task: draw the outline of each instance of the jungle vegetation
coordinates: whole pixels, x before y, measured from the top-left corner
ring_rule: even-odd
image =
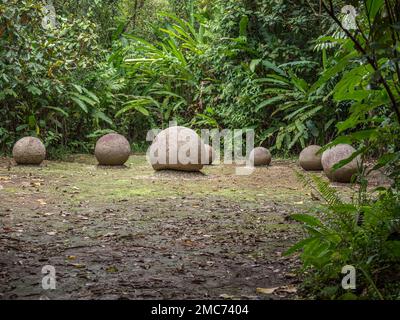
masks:
[[[373,164],[357,176],[358,196],[350,203],[340,199],[326,182],[300,174],[299,178],[322,194],[326,201],[326,206],[308,214],[299,214],[292,217],[305,225],[305,239],[287,253],[299,251],[304,270],[314,270],[304,285],[309,295],[321,298],[349,298],[400,299],[399,283],[400,241],[400,127],[400,1],[396,0],[299,0],[55,0],[51,1],[21,0],[0,0],[0,154],[9,155],[16,140],[27,135],[39,136],[46,145],[50,158],[60,158],[69,153],[92,152],[94,141],[103,134],[116,131],[128,137],[137,151],[146,150],[146,130],[167,126],[172,120],[195,129],[208,128],[253,128],[256,133],[256,144],[270,147],[274,153],[289,157],[298,154],[306,145],[319,144],[327,147],[340,143],[351,143],[358,151],[341,165],[359,155]],[[331,282],[346,264],[351,264],[362,271],[356,291],[346,292]],[[390,187],[367,192],[366,178],[371,171],[380,169],[393,180]],[[55,25],[49,18],[42,6],[50,4],[55,7]],[[354,13],[344,5],[351,5],[357,9]]]

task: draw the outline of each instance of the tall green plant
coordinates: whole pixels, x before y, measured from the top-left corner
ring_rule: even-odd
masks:
[[[167,26],[159,29],[160,33],[159,39],[155,44],[133,35],[124,35],[129,39],[133,41],[132,46],[135,50],[123,58],[128,75],[133,75],[130,80],[135,82],[138,88],[138,95],[126,103],[126,106],[119,111],[118,116],[136,109],[144,114],[149,114],[149,109],[155,114],[162,123],[168,122],[174,114],[178,114],[185,107],[189,107],[196,103],[200,82],[193,70],[190,61],[193,57],[202,55],[206,39],[206,30],[203,24],[194,25],[189,22],[170,14],[163,14],[170,21]]]
[[[351,103],[350,116],[344,121],[337,125],[340,136],[333,141],[331,145],[339,143],[355,143],[360,145],[358,153],[368,154],[372,152],[381,155],[375,168],[385,166],[391,168],[393,177],[398,185],[399,169],[399,156],[400,90],[400,70],[398,41],[400,34],[396,25],[400,22],[398,14],[400,6],[400,2],[395,0],[385,1],[375,1],[369,0],[360,2],[360,13],[356,19],[356,30],[348,30],[343,24],[332,1],[323,1],[322,6],[346,36],[346,39],[339,42],[340,46],[337,53],[338,63],[324,72],[320,81],[324,81],[329,78],[340,74],[344,74],[341,79],[332,90],[332,95],[335,101]],[[330,41],[337,43],[335,38]]]
[[[306,80],[296,75],[295,68],[301,66],[314,66],[316,63],[309,61],[301,61],[293,62],[277,66],[271,62],[263,60],[253,60],[250,66],[254,71],[257,64],[262,64],[269,72],[262,78],[257,79],[257,82],[262,83],[265,88],[262,92],[263,100],[256,108],[256,111],[269,109],[271,118],[275,119],[267,130],[261,133],[262,141],[276,136],[275,144],[274,148],[279,150],[283,149],[287,152],[298,145],[302,148],[313,142],[323,144],[327,138],[333,124],[337,119],[335,106],[331,102],[329,95],[326,95],[328,84],[324,82],[317,86],[308,84]]]
[[[400,256],[399,226],[400,212],[399,194],[391,191],[383,191],[376,200],[369,198],[366,192],[366,188],[361,188],[361,194],[352,202],[343,201],[337,191],[324,180],[314,175],[309,176],[298,173],[298,177],[308,187],[314,190],[326,202],[321,206],[315,208],[313,213],[307,214],[295,214],[291,217],[302,224],[306,233],[306,238],[297,243],[284,254],[288,255],[300,251],[300,257],[303,263],[303,270],[311,271],[307,280],[312,282],[306,286],[308,292],[320,298],[341,299],[355,299],[364,297],[379,299],[399,299],[398,292],[400,288],[399,270]],[[348,292],[341,287],[342,269],[345,265],[350,265],[356,268],[357,282],[356,290]]]

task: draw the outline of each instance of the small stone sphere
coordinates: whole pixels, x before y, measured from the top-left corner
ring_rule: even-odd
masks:
[[[148,151],[148,159],[154,170],[158,171],[163,170],[171,170],[195,172],[200,171],[203,167],[202,155],[205,154],[205,146],[203,142],[196,132],[188,128],[180,126],[173,126],[161,131],[154,140]]]
[[[299,158],[299,163],[302,168],[307,171],[319,171],[323,170],[322,164],[321,161],[322,155],[317,153],[321,148],[320,146],[316,145],[311,145],[307,147],[300,153]]]
[[[35,137],[24,137],[16,142],[13,148],[13,157],[17,164],[30,165],[40,165],[46,157],[46,149],[44,145],[41,140]]]
[[[250,154],[250,163],[254,166],[266,166],[270,165],[272,158],[270,151],[267,149],[262,147],[258,147],[254,149],[253,149],[251,153]]]
[[[98,161],[100,165],[113,166],[123,166],[128,159],[131,153],[131,148],[129,143],[127,139],[123,136],[119,134],[115,133],[111,133],[105,135],[98,140],[95,147],[95,156]]]
[[[214,162],[216,157],[216,153],[213,147],[207,144],[205,144],[205,155],[204,164],[210,165]]]
[[[347,144],[339,144],[325,151],[322,155],[321,161],[323,166],[323,169],[328,178],[332,181],[337,182],[347,183],[351,182],[351,179],[354,174],[357,173],[359,164],[361,164],[361,158],[362,157],[358,156],[349,163],[335,171],[333,169],[334,165],[345,159],[349,158],[356,150],[351,146]]]

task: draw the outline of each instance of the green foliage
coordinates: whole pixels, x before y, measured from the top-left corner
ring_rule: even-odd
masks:
[[[165,13],[164,15],[170,22],[165,26],[159,28],[159,34],[157,42],[151,43],[142,38],[127,34],[126,38],[131,40],[130,49],[124,51],[122,59],[114,58],[124,61],[123,67],[130,81],[134,83],[138,95],[133,96],[117,114],[119,116],[133,110],[138,111],[147,116],[152,115],[157,123],[165,124],[176,116],[180,117],[180,112],[186,111],[184,107],[192,106],[199,97],[195,95],[199,88],[194,68],[190,61],[195,56],[202,55],[207,37],[206,27],[201,23],[196,26],[174,15]]]
[[[283,61],[295,58],[312,60],[317,56],[312,51],[312,35],[301,32],[301,27],[317,20],[311,9],[295,2],[267,5],[265,1],[250,2],[246,1],[165,1],[161,0],[113,1],[53,1],[56,11],[57,27],[48,31],[41,27],[43,2],[25,1],[7,1],[3,6],[1,41],[5,44],[0,50],[2,71],[0,98],[4,103],[5,124],[1,126],[1,149],[7,152],[18,137],[29,134],[35,134],[48,141],[50,147],[74,145],[80,146],[89,143],[87,137],[92,131],[118,127],[120,132],[143,140],[147,129],[156,126],[164,126],[173,119],[185,124],[217,126],[221,128],[255,128],[258,134],[258,141],[262,143],[268,137],[268,142],[274,144],[278,132],[280,141],[284,135],[278,128],[285,126],[285,112],[273,114],[262,108],[257,108],[265,99],[268,86],[258,81],[267,69],[259,68],[253,61]],[[299,121],[295,121],[293,142],[285,143],[292,147],[307,144],[315,135],[308,136],[311,123],[301,137],[296,137]],[[309,82],[310,67],[304,80]],[[290,33],[286,32],[289,24],[294,28]],[[10,47],[10,36],[15,40]]]
[[[75,124],[72,120],[66,128],[65,119],[79,118],[72,104],[77,104],[80,109],[78,113],[86,120],[107,119],[104,115],[94,108],[100,103],[97,96],[80,84],[85,81],[82,75],[95,69],[98,60],[104,57],[103,50],[99,44],[95,23],[91,20],[63,15],[61,10],[57,11],[57,24],[56,28],[46,30],[42,26],[43,13],[41,1],[26,1],[7,1],[7,6],[4,1],[0,4],[2,30],[0,39],[1,45],[0,51],[2,76],[0,80],[0,100],[2,104],[3,131],[8,132],[8,139],[0,140],[0,145],[3,150],[9,150],[12,142],[22,135],[31,134],[39,136],[45,140],[47,145],[57,144],[63,141]]]
[[[350,298],[398,299],[400,255],[399,220],[400,206],[399,195],[399,133],[400,115],[399,110],[400,90],[399,83],[400,79],[397,41],[399,37],[397,13],[400,6],[399,1],[365,1],[361,6],[361,12],[357,18],[357,31],[346,30],[336,15],[332,1],[322,1],[324,8],[343,32],[345,37],[325,37],[318,40],[325,42],[330,41],[337,49],[333,57],[334,63],[325,67],[319,79],[310,89],[315,89],[324,84],[332,78],[339,77],[329,94],[338,105],[345,103],[349,105],[349,116],[337,124],[339,136],[323,149],[339,143],[357,144],[359,148],[353,155],[337,164],[335,168],[340,168],[358,155],[378,155],[377,164],[371,169],[365,169],[359,177],[360,186],[356,200],[350,203],[340,200],[335,191],[317,177],[310,178],[299,175],[304,182],[318,191],[328,202],[312,215],[294,215],[293,218],[303,224],[307,234],[306,238],[289,250],[288,254],[300,250],[304,269],[312,270],[307,289],[319,297],[328,298]],[[367,181],[365,177],[369,172],[384,167],[393,179],[392,187],[387,189],[380,188],[376,197],[371,199],[367,190]],[[358,274],[356,291],[352,293],[346,292],[340,287],[341,268],[347,264],[356,267]]]
[[[356,200],[352,202],[346,202],[341,200],[335,189],[331,187],[323,180],[316,176],[305,176],[298,173],[299,178],[309,187],[318,193],[326,201],[326,205],[316,208],[314,214],[298,214],[292,215],[293,219],[303,224],[307,237],[288,250],[286,254],[292,254],[297,251],[301,252],[300,257],[303,263],[303,271],[310,271],[305,288],[312,294],[319,298],[340,299],[346,298],[348,294],[341,286],[342,276],[341,271],[344,266],[351,265],[355,267],[357,272],[357,289],[352,292],[352,297],[380,299],[396,299],[400,286],[392,286],[388,284],[388,279],[394,283],[399,284],[400,242],[399,234],[400,209],[399,194],[389,190],[381,191],[376,199],[369,199],[366,189],[362,188]]]
[[[326,147],[342,142],[360,145],[359,153],[366,154],[373,154],[381,156],[375,169],[385,166],[392,171],[392,177],[397,184],[399,169],[399,160],[400,88],[400,69],[397,50],[398,46],[399,30],[395,26],[398,21],[396,11],[400,6],[400,1],[366,1],[357,19],[359,31],[346,30],[341,24],[340,20],[330,8],[330,4],[325,4],[325,8],[342,30],[346,37],[337,43],[337,39],[329,39],[340,46],[335,55],[336,64],[325,70],[317,84],[321,83],[334,76],[341,75],[340,79],[333,88],[330,94],[337,103],[350,103],[349,116],[337,124],[339,136]]]
[[[300,66],[314,65],[315,63],[307,61],[300,61],[278,66],[268,61],[258,61],[274,73],[269,73],[264,77],[256,80],[266,86],[262,93],[267,97],[256,107],[256,111],[267,108],[270,109],[271,117],[281,120],[271,123],[276,126],[270,126],[266,131],[261,134],[263,140],[276,136],[275,146],[271,149],[283,149],[289,152],[297,143],[303,148],[313,140],[322,145],[333,123],[336,119],[335,113],[336,109],[330,102],[326,96],[326,90],[324,90],[325,83],[318,87],[310,86],[306,80],[297,76],[293,68]],[[254,60],[251,66],[254,70]]]
[[[2,118],[0,141],[0,151],[8,153],[17,138],[27,135],[36,135],[44,140],[50,156],[57,153],[56,149],[90,152],[92,141],[86,137],[94,131],[107,127],[114,128],[114,117],[116,110],[116,103],[120,104],[125,98],[118,93],[125,88],[126,84],[116,69],[105,63],[107,46],[111,44],[111,34],[110,25],[114,20],[104,17],[115,11],[109,1],[53,1],[56,15],[56,27],[46,29],[41,26],[44,16],[43,5],[47,3],[43,1],[4,1],[0,2],[0,19],[2,27],[0,29],[0,67],[2,76],[0,78],[0,114]]]
[[[295,78],[302,78],[300,82],[313,83],[318,66],[319,54],[313,51],[312,41],[325,27],[325,23],[314,15],[312,8],[296,1],[217,1],[213,6],[213,14],[209,24],[209,30],[213,33],[211,45],[201,58],[203,66],[209,66],[216,81],[207,83],[206,91],[210,94],[205,100],[204,105],[215,110],[217,120],[221,126],[229,128],[252,128],[256,130],[257,143],[263,143],[273,149],[285,149],[285,153],[299,149],[303,146],[314,142],[325,143],[324,133],[327,133],[327,141],[334,131],[332,125],[338,118],[334,116],[337,109],[330,101],[320,101],[324,107],[324,112],[319,112],[317,117],[312,119],[312,112],[316,113],[319,107],[317,99],[326,93],[321,90],[312,97],[299,90]],[[293,108],[280,112],[281,102],[293,103]],[[304,119],[300,118],[301,113],[296,110],[304,107],[310,112]],[[285,78],[284,84],[278,80],[264,81],[265,79],[280,76]],[[321,27],[310,31],[307,25],[317,23]],[[327,123],[327,128],[318,128],[315,123],[323,127],[322,122]],[[286,118],[292,111],[297,113],[290,116]],[[306,34],[301,30],[309,30]],[[294,117],[298,113],[299,118]]]
[[[171,11],[174,7],[170,0],[121,0],[115,2],[119,3],[119,23],[114,36],[114,40],[123,33],[133,33],[138,36],[147,39],[154,39],[154,31],[155,25],[162,23],[163,17],[158,13],[165,11]]]

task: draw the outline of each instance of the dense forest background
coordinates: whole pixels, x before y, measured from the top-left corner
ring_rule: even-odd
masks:
[[[44,140],[51,157],[58,157],[67,152],[89,152],[93,147],[93,141],[109,130],[116,130],[128,136],[138,149],[142,151],[147,130],[154,127],[165,127],[171,119],[190,127],[228,128],[255,128],[258,141],[286,153],[313,142],[324,143],[335,135],[335,124],[346,116],[348,103],[335,104],[328,96],[335,82],[325,83],[311,92],[303,89],[314,83],[323,69],[322,58],[333,57],[333,52],[316,43],[319,36],[336,32],[326,14],[322,14],[319,3],[313,5],[305,1],[187,1],[170,0],[106,1],[62,1],[54,0],[56,27],[44,29],[42,25],[44,16],[42,1],[4,1],[0,7],[1,17],[1,64],[0,93],[2,125],[0,131],[0,149],[7,154],[18,137],[34,133]]]

